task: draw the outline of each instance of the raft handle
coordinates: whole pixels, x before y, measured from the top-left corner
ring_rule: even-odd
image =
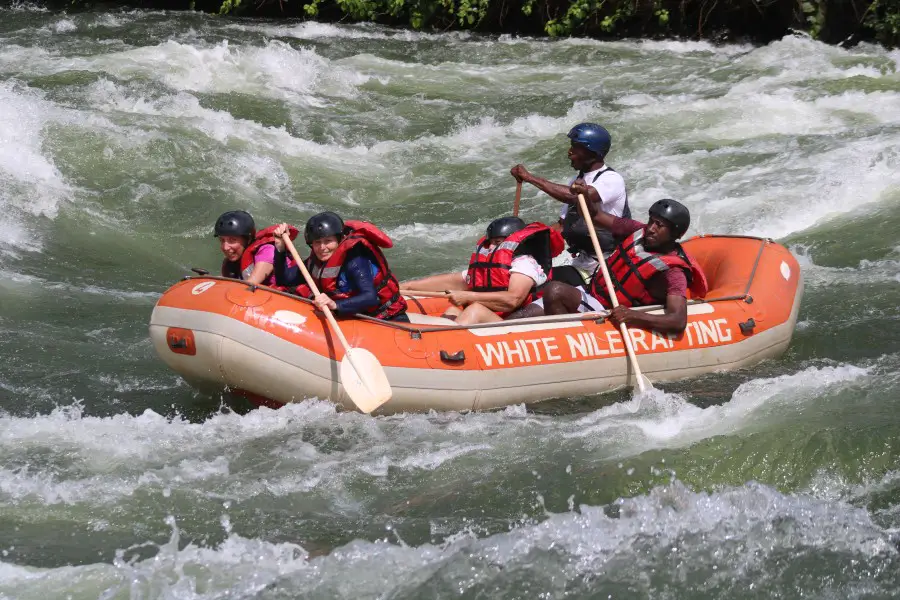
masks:
[[[421,332],[417,331],[411,331],[410,334],[411,339],[416,340],[421,340],[422,338]]]
[[[745,322],[740,322],[739,325],[741,331],[744,335],[748,335],[752,334],[756,324],[754,318],[750,318]]]
[[[465,355],[464,350],[460,350],[452,355],[445,350],[440,350],[440,360],[448,362],[465,362]]]
[[[204,276],[209,274],[208,270],[196,267],[192,267],[191,270],[192,271],[197,274],[201,276]]]
[[[744,298],[745,303],[749,304],[753,304],[754,300],[751,294],[746,294]]]

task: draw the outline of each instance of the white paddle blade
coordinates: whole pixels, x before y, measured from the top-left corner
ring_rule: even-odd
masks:
[[[653,389],[653,385],[651,381],[646,377],[644,375],[640,375],[639,378],[635,378],[635,386],[634,391],[639,393],[643,393],[652,389]]]
[[[361,412],[368,414],[392,398],[392,390],[383,367],[372,353],[362,348],[350,348],[345,355],[340,366],[340,373],[341,381],[347,394]]]

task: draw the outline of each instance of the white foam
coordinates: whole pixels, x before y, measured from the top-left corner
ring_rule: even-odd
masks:
[[[632,211],[648,205],[660,197],[676,197],[691,207],[695,219],[691,231],[695,233],[735,233],[779,238],[811,227],[840,215],[855,214],[895,198],[900,188],[900,153],[894,136],[888,130],[849,136],[867,123],[900,123],[900,94],[874,95],[873,110],[855,92],[812,102],[801,102],[788,92],[779,100],[771,96],[759,105],[771,108],[773,114],[742,122],[729,119],[694,134],[698,138],[716,138],[713,145],[724,146],[716,150],[699,150],[686,154],[668,155],[647,149],[639,160],[647,174],[645,188],[633,195]],[[731,155],[750,165],[704,178],[704,164]],[[786,132],[824,137],[813,141],[819,148],[801,150],[793,139],[781,137]],[[845,139],[835,140],[829,135],[834,130],[847,132]],[[828,113],[837,106],[845,107],[834,113]]]
[[[13,0],[9,5],[9,9],[0,9],[0,13],[3,10],[11,10],[15,12],[23,12],[46,13],[50,12],[45,6],[26,0]]]
[[[57,21],[50,26],[52,30],[56,33],[67,33],[72,32],[77,30],[78,28],[74,21],[68,18],[64,18]]]
[[[224,41],[212,47],[199,47],[170,40],[156,46],[144,47],[92,57],[85,65],[93,70],[100,69],[124,77],[130,77],[137,74],[158,78],[173,89],[207,92],[240,92],[270,97],[289,98],[316,104],[314,92],[346,98],[354,95],[357,86],[369,81],[367,76],[337,67],[311,49],[296,49],[281,41],[270,41],[263,47],[232,45]]]
[[[161,296],[161,292],[151,291],[124,290],[103,287],[92,284],[81,285],[64,282],[50,281],[31,275],[0,269],[0,286],[13,290],[18,290],[28,294],[36,291],[62,291],[79,294],[84,294],[122,301],[132,301],[136,300],[154,303]]]
[[[395,227],[387,229],[386,232],[395,243],[406,240],[426,240],[430,243],[448,243],[471,239],[475,242],[483,231],[483,227],[479,224],[465,225],[457,225],[445,223],[427,224],[415,222],[414,223]]]
[[[109,113],[117,111],[150,115],[159,115],[180,120],[182,125],[196,130],[223,145],[234,139],[253,145],[253,152],[244,153],[241,158],[249,164],[262,165],[271,172],[267,176],[270,180],[271,189],[283,188],[286,176],[281,166],[262,155],[265,151],[274,156],[288,156],[321,162],[320,168],[351,159],[357,160],[369,150],[364,147],[345,148],[335,145],[320,144],[293,136],[282,127],[271,127],[248,120],[235,118],[229,112],[204,108],[195,96],[186,91],[151,99],[130,93],[125,88],[106,79],[100,79],[88,87],[88,96],[98,110]],[[144,144],[156,139],[157,134],[128,129],[111,125],[109,129],[116,137],[116,142],[126,145]],[[220,167],[222,176],[231,179],[234,184],[246,186],[247,177],[253,177],[227,164]]]
[[[900,283],[900,258],[885,258],[881,260],[861,260],[857,267],[831,267],[815,264],[810,248],[802,246],[792,246],[791,250],[797,258],[803,269],[805,284],[815,287],[836,285],[841,286],[865,286],[884,282],[895,283]],[[900,250],[895,247],[893,254],[900,254]]]
[[[117,28],[127,24],[131,21],[126,19],[124,14],[115,15],[110,13],[104,13],[100,15],[97,15],[95,19],[88,24],[88,28],[93,29],[100,27],[113,28]]]
[[[422,452],[402,458],[391,457],[383,455],[374,460],[360,466],[360,470],[372,476],[384,477],[388,475],[388,467],[393,466],[407,470],[415,469],[434,470],[445,463],[464,455],[482,450],[490,450],[491,446],[484,444],[451,445],[444,443],[444,448],[434,451]]]
[[[209,547],[181,543],[180,532],[172,517],[167,520],[173,531],[166,544],[141,544],[118,551],[114,563],[41,570],[0,563],[0,592],[17,597],[20,590],[64,590],[88,597],[149,596],[183,599],[218,597],[252,597],[274,587],[295,596],[348,598],[405,597],[447,586],[458,594],[507,589],[508,574],[539,589],[549,582],[559,589],[612,582],[619,586],[632,584],[650,591],[659,589],[647,581],[646,573],[653,572],[668,587],[672,578],[703,575],[710,584],[718,577],[762,587],[787,553],[816,550],[856,561],[857,568],[882,564],[898,555],[886,531],[875,524],[866,511],[843,503],[782,494],[773,488],[754,483],[710,493],[693,491],[678,482],[652,489],[648,494],[615,502],[617,516],[609,516],[603,507],[581,505],[578,510],[552,515],[538,523],[527,520],[508,531],[478,538],[470,527],[447,537],[444,543],[419,545],[357,540],[312,559],[302,545],[250,539],[232,533],[227,513],[220,519],[227,536],[220,544]],[[550,571],[536,567],[535,556],[557,556]],[[141,547],[158,549],[153,558],[137,560],[130,557]],[[710,556],[715,566],[710,576]]]
[[[393,40],[407,42],[414,42],[426,40],[445,40],[449,38],[460,41],[472,39],[472,35],[468,32],[459,31],[440,34],[413,31],[406,29],[396,29],[368,24],[340,25],[308,21],[296,25],[244,24],[230,24],[225,28],[247,31],[258,32],[268,36],[277,37],[288,37],[309,40],[334,40],[349,39],[372,40]]]
[[[4,227],[0,229],[0,250],[11,247],[23,250],[38,250],[42,247],[39,239],[32,228],[33,217],[41,216],[55,219],[60,203],[72,199],[72,190],[52,160],[43,149],[45,126],[58,115],[54,106],[43,99],[42,94],[10,81],[0,82],[0,143],[0,209],[4,214]]]
[[[631,399],[631,404],[621,403],[604,408],[579,419],[579,427],[564,433],[564,437],[600,440],[598,444],[613,448],[622,455],[630,455],[659,447],[680,447],[719,435],[730,435],[748,427],[757,426],[771,414],[778,414],[780,403],[801,404],[805,401],[817,398],[831,389],[839,389],[848,382],[857,382],[869,374],[872,370],[847,364],[833,367],[810,367],[794,374],[753,380],[740,385],[734,392],[730,401],[722,405],[699,408],[680,396],[653,389],[640,398]]]

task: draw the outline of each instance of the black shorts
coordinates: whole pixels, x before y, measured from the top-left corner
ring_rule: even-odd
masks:
[[[580,287],[588,289],[588,282],[584,280],[578,269],[570,265],[563,265],[565,266],[553,267],[551,275],[551,280],[569,284],[575,287]]]

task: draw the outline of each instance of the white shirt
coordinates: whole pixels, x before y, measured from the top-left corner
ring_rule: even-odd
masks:
[[[511,264],[510,273],[519,273],[531,278],[536,286],[540,286],[547,282],[547,277],[542,268],[534,258],[530,255],[521,255],[514,258]]]
[[[583,179],[585,183],[596,190],[601,200],[600,210],[617,217],[623,217],[627,196],[623,177],[605,165],[599,169],[585,173]],[[573,266],[589,274],[593,273],[599,264],[595,258],[584,252],[579,252],[571,261]],[[564,204],[560,211],[560,220],[565,219],[571,205]],[[569,182],[569,186],[578,178],[576,174]]]
[[[624,179],[620,174],[612,170],[607,165],[601,168],[584,174],[583,180],[588,185],[596,190],[601,200],[600,210],[620,218],[624,211],[627,196]],[[560,211],[560,219],[564,219],[570,206],[564,203]],[[568,182],[570,186],[577,179],[577,175]]]
[[[547,282],[547,276],[537,261],[530,255],[521,255],[514,258],[511,264],[510,270],[510,274],[515,273],[522,274],[530,278],[534,281],[534,285],[540,286]],[[467,284],[471,284],[468,277],[468,269],[461,272]]]

